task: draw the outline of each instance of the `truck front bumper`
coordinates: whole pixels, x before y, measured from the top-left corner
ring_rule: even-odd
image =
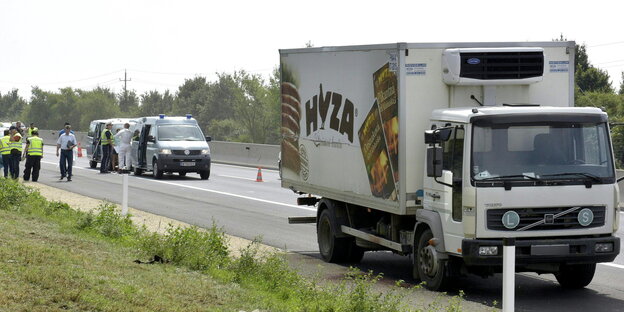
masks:
[[[594,237],[570,239],[539,239],[515,240],[516,252],[516,265],[520,266],[524,265],[554,263],[561,263],[574,264],[608,262],[613,261],[620,251],[620,241],[619,237],[609,236],[603,237]],[[503,244],[502,239],[463,239],[462,244],[462,256],[467,266],[498,266],[502,265],[503,253]],[[495,245],[498,249],[497,255],[482,255],[479,253],[480,247],[490,247]],[[596,252],[596,244],[612,244],[612,251],[602,252]]]

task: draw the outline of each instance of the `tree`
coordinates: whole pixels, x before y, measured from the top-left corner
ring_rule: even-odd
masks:
[[[32,89],[31,94],[32,94],[30,102],[26,107],[22,115],[22,119],[29,123],[35,123],[36,126],[41,129],[52,129],[51,125],[49,122],[49,118],[51,115],[51,106],[48,100],[48,93],[35,86]]]
[[[624,72],[622,72],[621,75],[621,81],[618,93],[621,95],[624,95]]]
[[[167,90],[162,94],[155,90],[144,93],[141,97],[141,104],[138,109],[138,115],[143,116],[155,116],[161,114],[169,114],[172,112],[174,99],[173,95]]]
[[[18,94],[18,89],[14,89],[4,94],[0,93],[0,118],[14,121],[18,119],[22,114],[28,103]]]
[[[610,77],[606,71],[595,67],[590,62],[587,54],[585,44],[581,45],[576,45],[575,48],[576,55],[575,60],[575,83],[581,93],[590,92],[598,92],[613,93],[614,91],[610,81]]]

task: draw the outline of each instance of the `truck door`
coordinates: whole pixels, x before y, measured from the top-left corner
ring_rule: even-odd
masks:
[[[102,122],[98,122],[95,127],[94,135],[92,143],[93,147],[93,160],[99,162],[101,161],[101,133],[104,128],[105,124],[105,123]]]
[[[433,210],[437,211],[440,215],[444,231],[444,238],[446,249],[453,252],[457,253],[457,249],[461,247],[461,242],[463,238],[462,209],[462,190],[464,147],[464,139],[465,131],[463,125],[452,125],[453,129],[448,141],[442,143],[443,153],[443,176],[437,179],[449,185],[445,185],[435,182],[432,178],[428,178],[428,190],[426,190],[425,199],[429,204]]]

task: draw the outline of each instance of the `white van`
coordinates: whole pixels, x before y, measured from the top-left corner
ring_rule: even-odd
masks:
[[[132,148],[133,170],[135,175],[139,175],[146,171],[151,171],[156,179],[162,178],[164,172],[177,172],[180,176],[184,176],[189,172],[197,172],[203,181],[210,177],[210,149],[207,142],[211,141],[211,137],[205,137],[195,119],[190,114],[185,117],[172,117],[161,115],[154,117],[143,117],[138,119],[135,128],[140,133],[132,139]]]
[[[110,121],[113,125],[111,130],[113,135],[116,133],[117,129],[122,129],[125,123],[130,123],[130,130],[134,131],[134,127],[136,123],[136,120],[132,118],[114,118],[112,119],[107,119],[95,120],[91,121],[87,135],[87,139],[88,143],[86,147],[87,153],[89,160],[90,168],[96,168],[98,163],[101,162],[101,145],[100,147],[101,132],[105,129],[105,125]]]

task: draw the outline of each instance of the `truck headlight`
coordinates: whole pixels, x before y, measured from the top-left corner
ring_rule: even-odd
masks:
[[[613,243],[609,243],[611,242],[607,243],[596,243],[595,246],[595,252],[600,253],[612,252],[613,250]]]
[[[210,154],[210,150],[209,148],[207,149],[202,149],[201,152],[202,155],[208,155]]]
[[[494,256],[498,255],[498,247],[496,246],[480,246],[479,249],[479,256]]]
[[[168,155],[172,154],[172,153],[171,149],[160,149],[159,153],[164,155]]]

